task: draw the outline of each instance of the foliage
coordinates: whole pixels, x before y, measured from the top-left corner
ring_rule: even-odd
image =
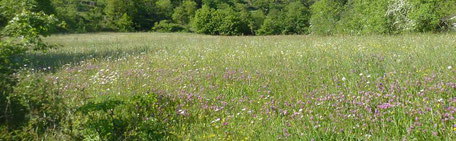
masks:
[[[0,138],[9,138],[15,136],[9,136],[10,133],[14,133],[16,130],[20,130],[20,127],[27,126],[27,122],[36,122],[41,125],[34,126],[32,129],[36,130],[40,130],[41,127],[44,127],[48,124],[46,120],[31,121],[31,114],[45,114],[46,118],[46,112],[53,112],[51,111],[39,110],[39,113],[34,113],[35,108],[41,108],[42,106],[40,102],[35,103],[35,97],[39,101],[48,99],[38,96],[40,88],[30,94],[32,97],[23,98],[12,94],[17,90],[13,89],[17,82],[13,74],[15,74],[23,61],[23,55],[30,50],[45,50],[53,46],[44,42],[40,37],[50,35],[58,24],[58,20],[52,15],[48,15],[43,12],[31,12],[24,8],[21,13],[16,14],[16,16],[11,19],[3,30],[0,36],[0,63],[1,61],[0,70],[0,110],[2,114],[0,116],[0,130],[6,134]],[[39,105],[26,105],[31,103]],[[46,122],[42,124],[41,121]],[[22,132],[17,133],[21,134]]]
[[[165,20],[185,27],[185,31],[205,34],[220,35],[245,35],[256,34],[260,35],[285,34],[353,34],[357,35],[370,34],[394,34],[406,32],[438,32],[451,30],[453,22],[449,19],[455,16],[456,8],[454,0],[374,0],[370,1],[356,0],[291,0],[287,1],[281,0],[257,0],[253,1],[225,0],[183,0],[179,1],[171,0],[22,0],[18,2],[11,0],[2,0],[0,4],[5,5],[0,8],[0,19],[6,19],[1,22],[0,28],[17,13],[23,6],[35,12],[43,11],[47,14],[54,14],[69,25],[65,28],[60,28],[57,32],[88,32],[111,31],[119,32],[142,31],[150,31],[159,22]],[[211,16],[202,16],[209,9]],[[217,18],[217,16],[228,16],[225,18]],[[201,11],[200,15],[196,15],[196,11]],[[200,19],[213,17],[216,19]],[[199,25],[195,25],[195,19]],[[238,30],[236,31],[225,31],[227,30]]]
[[[407,32],[413,30],[413,25],[414,23],[412,19],[411,20],[409,14],[413,8],[410,2],[406,0],[398,0],[396,1],[391,1],[391,2],[388,7],[386,17],[387,15],[389,22],[390,20],[390,28],[391,32],[396,33]]]
[[[195,32],[199,33],[208,34],[217,34],[217,32],[216,28],[218,27],[218,23],[214,22],[213,17],[213,13],[216,11],[205,4],[202,8],[197,10],[193,21],[193,27],[195,31]]]
[[[20,81],[18,93],[33,93],[37,87],[49,86],[48,97],[52,97],[57,90],[63,101],[64,108],[54,107],[65,111],[59,112],[64,118],[50,118],[61,120],[55,129],[51,126],[44,134],[33,133],[35,140],[106,140],[114,138],[121,140],[258,140],[266,138],[272,140],[431,140],[455,140],[454,130],[456,81],[455,33],[441,34],[410,34],[398,36],[373,35],[357,36],[287,36],[235,37],[172,33],[98,33],[50,36],[46,41],[66,45],[56,50],[52,50],[45,54],[39,52],[30,54],[32,67],[18,73]],[[50,70],[43,70],[48,66],[57,66]],[[140,120],[149,118],[157,120]],[[32,79],[25,78],[30,74]]]
[[[389,25],[387,17],[386,12],[389,2],[385,0],[380,0],[368,2],[363,0],[353,0],[345,4],[344,10],[338,23],[338,30],[340,33],[353,34],[369,34],[378,33],[383,34],[389,32]]]
[[[285,14],[286,17],[284,23],[284,28],[282,32],[282,33],[287,34],[305,34],[309,33],[308,31],[310,15],[310,11],[304,4],[299,1],[295,1],[297,2],[292,2],[288,4],[285,8],[286,13]]]
[[[160,21],[159,23],[155,23],[155,25],[153,29],[153,31],[162,32],[177,32],[182,31],[186,28],[184,28],[180,25],[179,24],[171,23],[172,22],[165,20]]]
[[[190,23],[191,20],[194,16],[197,9],[197,3],[193,2],[195,1],[185,0],[182,5],[175,8],[173,13],[172,18],[175,22],[182,25],[186,25]]]
[[[94,102],[90,102],[82,106],[77,109],[77,118],[73,119],[83,121],[79,124],[74,126],[79,126],[83,137],[86,138],[97,136],[100,140],[159,140],[164,139],[165,136],[170,136],[166,128],[167,124],[173,124],[171,123],[165,123],[162,118],[170,111],[161,111],[156,95],[152,94],[141,95],[133,96],[126,98],[107,97],[99,101]]]
[[[267,16],[266,19],[264,19],[262,26],[257,31],[258,34],[261,35],[268,35],[279,34],[282,32],[284,25],[280,11],[276,10],[271,10]]]
[[[218,28],[214,29],[221,35],[246,35],[251,34],[250,29],[248,25],[248,22],[241,18],[241,15],[235,11],[230,7],[223,9],[219,9],[214,12],[211,20],[216,24],[214,25],[218,25]]]
[[[116,25],[115,29],[118,31],[124,32],[133,31],[133,25],[132,18],[125,13],[120,18],[120,19],[116,21]]]
[[[335,0],[321,0],[314,3],[311,7],[312,15],[310,21],[310,29],[312,33],[319,34],[332,34],[336,32],[336,26],[340,18],[341,11],[343,10],[343,3],[340,2]]]

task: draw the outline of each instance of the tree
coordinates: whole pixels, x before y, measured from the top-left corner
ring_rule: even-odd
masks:
[[[211,8],[207,5],[203,5],[203,7],[202,8],[197,10],[195,15],[193,23],[193,27],[197,33],[210,34],[216,34],[216,28],[218,25],[212,21],[213,15],[214,14],[212,14],[215,10]]]
[[[310,11],[299,1],[295,1],[297,2],[292,2],[290,3],[285,7],[286,13],[284,16],[286,16],[285,22],[284,27],[285,26],[283,31],[282,32],[282,33],[287,34],[303,34],[308,33],[309,22],[310,16]]]
[[[281,15],[282,15],[281,11],[274,9],[275,10],[271,10],[264,21],[260,29],[258,29],[256,33],[257,33],[260,35],[274,35],[281,34],[283,30],[284,27],[282,22],[283,20]]]
[[[25,116],[26,110],[19,101],[10,95],[13,91],[13,88],[16,83],[16,79],[11,75],[16,72],[21,65],[22,56],[29,50],[45,50],[53,46],[44,42],[40,37],[50,35],[58,24],[60,22],[52,15],[48,15],[43,12],[32,12],[25,8],[19,13],[15,14],[14,18],[8,22],[8,24],[2,31],[0,37],[0,108],[1,113],[0,120],[0,128],[4,128],[6,126],[7,129],[15,129],[22,125],[22,120],[25,120]]]
[[[340,19],[340,14],[343,9],[344,3],[339,1],[333,0],[321,0],[314,3],[311,7],[311,9],[312,15],[310,19],[310,31],[315,34],[332,34],[336,32],[336,25],[337,23]]]
[[[127,0],[107,0],[106,6],[104,10],[108,22],[107,27],[113,30],[118,31],[122,31],[126,30],[126,27],[123,27],[127,24],[129,24],[132,26],[134,24],[130,24],[131,20],[133,20],[128,16],[136,14],[132,12],[134,8],[134,4],[133,1]]]
[[[197,9],[197,3],[192,1],[186,0],[185,0],[182,5],[179,6],[174,9],[174,14],[173,12],[172,19],[177,23],[183,25],[189,24],[193,16],[194,16]]]

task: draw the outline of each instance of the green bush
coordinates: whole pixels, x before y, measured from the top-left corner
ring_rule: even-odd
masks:
[[[258,29],[256,33],[260,35],[274,35],[281,34],[284,28],[283,18],[281,18],[282,13],[280,11],[276,10],[271,10],[264,21],[260,29]]]
[[[217,32],[216,28],[219,26],[214,23],[212,19],[213,14],[212,14],[215,10],[204,4],[202,8],[197,10],[194,18],[193,25],[195,32],[205,34],[216,34]]]
[[[67,93],[62,93],[62,85],[59,85],[60,78],[49,77],[45,73],[41,73],[26,71],[22,71],[18,77],[20,81],[14,86],[14,90],[6,97],[0,97],[6,99],[8,103],[8,110],[2,112],[7,114],[6,118],[2,118],[0,129],[0,140],[57,140],[61,139],[86,140],[176,140],[175,135],[171,134],[172,130],[184,119],[177,114],[178,102],[173,100],[169,96],[158,95],[151,93],[143,93],[127,95],[119,95],[115,94],[101,95],[93,97],[81,93],[77,96]],[[74,98],[69,99],[65,99],[69,96]],[[6,105],[0,105],[2,108]],[[75,100],[80,102],[74,103]]]
[[[413,30],[413,25],[414,23],[412,19],[410,19],[409,13],[411,12],[412,8],[412,7],[411,3],[407,0],[398,0],[396,1],[390,1],[386,13],[387,19],[388,17],[389,27],[390,33],[397,33],[408,32],[412,30]]]
[[[126,32],[133,31],[134,29],[133,25],[132,18],[125,13],[124,13],[120,19],[116,21],[116,30],[122,32]]]
[[[15,140],[13,137],[21,133],[27,133],[25,132],[19,132],[23,126],[26,126],[32,117],[30,113],[34,111],[35,107],[41,107],[34,105],[30,106],[29,102],[35,99],[23,98],[14,94],[17,90],[14,88],[17,83],[16,77],[14,75],[18,70],[21,65],[23,56],[28,50],[45,50],[53,46],[42,41],[41,37],[50,35],[57,25],[58,21],[53,15],[48,15],[43,12],[33,12],[23,9],[21,13],[16,14],[14,18],[8,22],[8,24],[2,31],[0,38],[0,106],[2,113],[0,116],[0,129],[3,133],[0,138]],[[39,96],[35,93],[32,93],[33,97]],[[36,127],[42,127],[43,125]],[[40,114],[44,112],[43,110]],[[40,129],[32,128],[38,130]]]
[[[389,32],[389,24],[387,16],[387,12],[389,1],[385,0],[363,1],[365,0],[354,0],[346,3],[342,12],[340,21],[338,23],[338,32],[348,34],[381,34]]]
[[[423,32],[433,32],[440,31],[448,29],[450,25],[445,23],[445,19],[456,15],[456,2],[453,0],[424,0],[426,1],[420,0],[410,0],[413,7],[409,15],[410,19],[414,21],[413,28],[414,31]]]
[[[170,21],[166,20],[163,20],[158,23],[155,23],[155,25],[152,30],[154,31],[161,32],[177,32],[184,31],[185,29],[185,28],[178,24],[172,23]]]
[[[197,3],[193,1],[185,0],[181,6],[175,8],[172,17],[172,19],[176,22],[182,25],[184,25],[189,24],[191,20],[195,14],[195,13],[197,9]]]
[[[253,10],[255,11],[250,11],[250,21],[249,26],[252,32],[253,30],[257,35],[256,31],[262,26],[264,21],[266,17],[266,16],[263,12],[262,10]]]
[[[215,12],[212,20],[215,20],[212,22],[216,22],[219,26],[217,29],[218,33],[222,35],[245,35],[250,34],[250,30],[248,24],[248,22],[241,18],[241,14],[237,12],[230,8],[226,8],[224,9],[220,9]]]
[[[286,17],[284,22],[288,24],[284,24],[284,29],[281,33],[288,34],[304,34],[308,33],[309,22],[310,16],[310,11],[304,4],[299,1],[294,2],[290,3],[285,7],[286,14],[284,16]]]
[[[160,105],[168,103],[159,103],[165,100],[162,98],[157,98],[157,96],[153,94],[141,94],[141,95],[125,97],[113,97],[111,96],[98,99],[90,102],[78,108],[77,113],[74,119],[78,124],[74,126],[80,131],[82,137],[88,139],[94,137],[104,140],[162,140],[166,138],[168,139],[173,138],[167,127],[173,124],[173,121],[168,117],[171,112],[175,111],[175,105],[168,105],[165,107]]]
[[[199,9],[196,13],[194,20],[193,27],[197,33],[211,34],[214,35],[244,35],[251,34],[248,21],[241,18],[241,14],[235,11],[230,7],[225,7],[227,8],[215,10],[204,4],[203,8]]]
[[[324,34],[326,35],[335,33],[337,29],[336,30],[336,25],[340,19],[340,15],[343,8],[344,4],[338,1],[334,0],[322,0],[315,2],[311,7],[312,17],[311,15],[310,22],[310,29],[312,33],[317,34]]]

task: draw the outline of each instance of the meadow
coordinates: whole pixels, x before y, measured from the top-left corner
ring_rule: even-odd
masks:
[[[145,139],[166,140],[452,140],[456,139],[456,123],[454,118],[456,109],[456,34],[431,34],[348,36],[214,36],[183,33],[98,33],[88,34],[53,35],[44,40],[61,46],[44,52],[32,52],[27,55],[28,62],[16,76],[20,80],[15,93],[39,93],[48,98],[46,110],[51,110],[48,115],[38,112],[48,123],[46,129],[31,128],[36,132],[44,133],[39,138],[60,140],[64,139],[107,140],[141,140]]]

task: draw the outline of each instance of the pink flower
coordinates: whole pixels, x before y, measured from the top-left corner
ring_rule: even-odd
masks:
[[[393,105],[389,103],[383,103],[385,104],[378,105],[377,108],[382,109],[386,109],[394,107],[396,105]]]

